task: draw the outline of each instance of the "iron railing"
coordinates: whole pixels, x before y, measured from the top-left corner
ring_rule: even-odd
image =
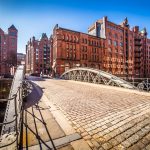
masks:
[[[15,95],[14,94],[12,98],[6,99],[7,102],[14,101],[14,106],[15,114],[14,119],[10,120],[12,121],[6,122],[5,119],[3,123],[0,123],[0,127],[4,127],[6,125],[10,125],[11,128],[9,130],[7,134],[7,136],[3,136],[3,134],[0,139],[0,149],[6,147],[10,146],[10,145],[14,144],[17,146],[15,146],[16,148],[14,149],[18,149],[19,147],[19,140],[21,139],[19,139],[21,124],[22,120],[21,115],[22,117],[21,113],[22,115],[22,84],[18,89],[17,93]],[[7,140],[8,137],[9,139],[9,135],[12,135],[12,132],[10,132],[12,127],[11,124],[13,124],[14,125],[13,134],[14,135],[13,140],[12,139],[9,143]],[[16,145],[15,143],[16,141]]]
[[[0,139],[0,149],[4,149],[2,150],[8,149],[12,150],[19,149],[20,132],[22,120],[22,111],[23,93],[23,88],[24,70],[24,66],[18,66],[12,83],[11,88],[8,99],[5,99],[6,102],[7,100],[7,105],[6,109],[3,123],[0,123],[0,127],[2,127]]]
[[[126,80],[131,83],[133,85],[139,90],[141,90],[149,92],[150,90],[150,78],[133,78]]]
[[[72,68],[63,73],[60,77],[62,79],[66,79],[80,81],[95,83],[102,84],[117,86],[131,89],[135,89],[135,87],[131,84],[125,80],[123,80],[123,79],[109,73],[104,71],[93,68],[85,67],[78,67],[76,68]]]

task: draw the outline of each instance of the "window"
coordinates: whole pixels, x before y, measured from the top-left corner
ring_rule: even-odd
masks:
[[[76,54],[73,55],[74,59],[76,58]]]
[[[116,34],[114,35],[115,39],[118,39],[118,35]]]
[[[69,53],[67,53],[67,58],[69,58]]]
[[[70,45],[70,49],[71,51],[73,47],[71,43]]]
[[[116,41],[114,41],[114,46],[117,46],[118,44],[118,42]]]
[[[15,46],[15,39],[13,37],[11,40],[11,45],[14,46]],[[3,43],[6,44],[6,42]]]
[[[81,46],[81,50],[84,51],[84,46]]]
[[[66,48],[69,49],[69,43],[67,43]]]
[[[79,40],[77,36],[76,38],[76,42],[79,42]]]
[[[84,38],[82,38],[82,43],[84,43]]]
[[[74,40],[73,39],[72,35],[71,37],[70,35],[70,41]]]
[[[17,36],[17,33],[15,32],[10,31],[12,32],[8,33],[12,36]]]
[[[65,35],[62,35],[62,39],[64,40],[65,39]]]
[[[85,60],[87,60],[87,54],[85,54]]]
[[[123,43],[121,42],[120,41],[120,46],[123,47]]]
[[[85,44],[87,44],[87,39],[85,39]]]
[[[72,58],[72,54],[70,52],[70,58]]]
[[[76,42],[76,37],[74,35],[74,42]]]
[[[123,40],[123,36],[120,36],[120,40]]]
[[[86,45],[84,49],[85,51],[86,53],[87,51],[87,47]]]
[[[84,54],[82,54],[82,60],[84,60]]]
[[[67,34],[66,38],[67,42],[69,38]]]
[[[108,41],[108,45],[111,45],[112,44],[112,40],[110,38]]]
[[[73,45],[73,49],[75,50],[76,49],[76,45]]]
[[[113,50],[110,48],[108,48],[108,51],[111,52]]]

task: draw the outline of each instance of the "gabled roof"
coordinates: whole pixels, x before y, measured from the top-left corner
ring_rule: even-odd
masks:
[[[8,29],[13,29],[17,31],[16,27],[12,24]]]

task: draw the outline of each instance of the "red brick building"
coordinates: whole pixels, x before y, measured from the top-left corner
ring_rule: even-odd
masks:
[[[103,56],[104,62],[104,70],[109,72],[118,76],[128,77],[132,77],[134,73],[134,41],[133,32],[130,30],[127,18],[120,24],[122,25],[118,25],[112,22],[108,21],[107,17],[103,17],[105,18],[98,20],[88,29],[88,33],[102,38],[105,38],[106,40],[105,45],[106,43],[106,48]]]
[[[90,67],[99,69],[113,74],[117,76],[126,78],[128,79],[138,77],[136,78],[150,77],[150,39],[147,38],[147,34],[146,29],[140,31],[138,26],[136,26],[131,29],[127,18],[119,25],[112,22],[107,19],[107,17],[103,17],[102,19],[98,20],[88,28],[88,34],[63,28],[57,25],[54,27],[52,36],[48,39],[44,34],[41,39],[42,40],[35,40],[34,36],[28,43],[26,49],[26,68],[28,73],[38,73],[42,72],[45,73],[49,70],[53,69],[54,72],[59,76],[64,72],[70,68],[77,67]]]
[[[42,72],[44,74],[48,74],[50,70],[50,42],[46,34],[44,33],[43,33],[41,38],[40,40],[36,40],[35,37],[33,37],[28,42],[26,46],[26,72],[29,73],[40,73]]]
[[[103,53],[105,50],[105,39],[87,34],[71,30],[59,27],[56,25],[53,31],[53,35],[51,38],[51,48],[52,54],[51,52],[52,64],[52,68],[55,70],[56,74],[61,75],[62,73],[70,68],[75,67],[81,66],[86,67],[91,67],[99,69],[103,69],[103,66],[101,65],[103,61],[102,56],[103,58]]]
[[[150,78],[150,39],[147,39],[147,41],[146,46],[147,44],[146,51],[146,62],[145,67],[146,65],[145,69],[146,67],[145,72],[146,75],[144,76]]]
[[[0,73],[1,75],[6,74],[10,74],[10,70],[12,70],[12,68],[16,68],[17,64],[17,37],[18,31],[13,24],[12,26],[8,28],[8,33],[5,33],[0,27]]]
[[[140,27],[136,26],[132,29],[130,29],[127,18],[119,25],[112,22],[107,19],[107,17],[103,17],[103,19],[98,20],[92,25],[88,29],[88,34],[75,31],[59,27],[56,25],[53,31],[53,34],[51,38],[51,63],[52,67],[59,76],[65,71],[70,68],[79,66],[83,66],[95,68],[100,69],[113,74],[120,77],[130,78],[135,77],[150,77],[150,64],[149,60],[150,50],[150,41],[147,37],[146,28],[139,32],[139,28]]]

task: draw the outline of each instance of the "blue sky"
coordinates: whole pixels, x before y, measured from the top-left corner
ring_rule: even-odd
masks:
[[[7,28],[12,24],[14,24],[18,30],[18,52],[22,52],[25,53],[25,46],[30,37],[35,36],[38,40],[44,31],[49,37],[52,32],[53,28],[58,22],[59,26],[83,32],[87,32],[87,28],[95,21],[107,15],[109,20],[118,24],[122,22],[125,17],[128,17],[129,23],[131,27],[136,26],[134,25],[139,25],[141,29],[146,27],[150,35],[150,13],[149,9],[150,4],[149,0],[89,0],[33,0],[0,0],[0,28],[7,32]]]

